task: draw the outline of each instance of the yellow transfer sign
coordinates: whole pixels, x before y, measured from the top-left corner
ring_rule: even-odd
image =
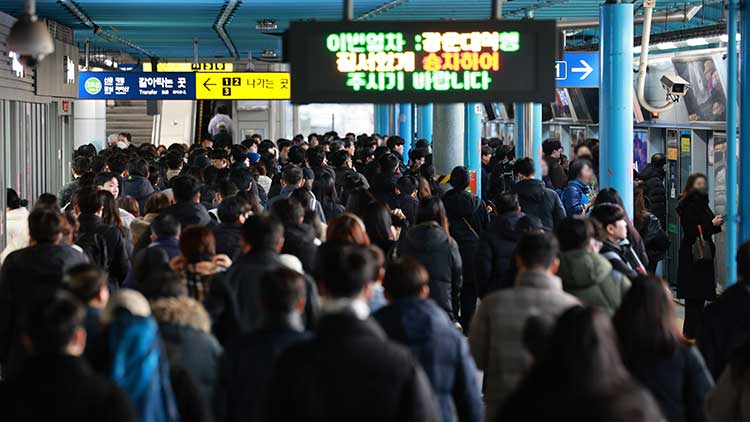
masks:
[[[234,67],[233,63],[209,62],[196,63],[186,62],[159,62],[157,65],[157,72],[234,72]],[[142,64],[143,72],[153,72],[152,63],[146,62]]]
[[[291,95],[290,86],[291,82],[290,73],[286,72],[244,72],[240,73],[196,73],[196,99],[225,100],[289,100]]]

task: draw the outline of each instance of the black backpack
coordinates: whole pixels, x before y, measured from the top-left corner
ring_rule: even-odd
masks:
[[[102,269],[107,270],[109,266],[109,262],[107,246],[106,242],[102,235],[96,232],[92,233],[87,232],[85,233],[80,233],[76,242],[77,245],[82,248],[84,252],[89,256],[92,264],[95,264]]]

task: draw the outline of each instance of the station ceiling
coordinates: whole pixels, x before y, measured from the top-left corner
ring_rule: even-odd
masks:
[[[256,58],[263,50],[274,50],[280,55],[281,37],[256,30],[256,21],[264,19],[274,19],[278,25],[277,33],[283,31],[292,20],[312,20],[327,21],[341,19],[343,4],[341,0],[73,0],[37,0],[37,15],[57,21],[74,29],[76,42],[83,43],[88,37],[93,47],[109,51],[122,51],[144,58],[149,55],[176,59],[193,57],[193,39],[198,38],[200,58],[245,59],[251,52]],[[452,20],[485,19],[490,16],[491,0],[354,0],[355,18],[363,20]],[[531,12],[536,19],[577,19],[598,17],[600,0],[506,0],[503,4],[503,14],[505,19],[521,19]],[[722,21],[722,0],[659,0],[655,13],[681,11],[695,5],[705,6],[690,22],[668,23],[654,22],[652,33],[657,33],[717,24]],[[575,44],[597,42],[598,28],[569,32],[568,43]],[[0,10],[15,16],[21,15],[23,0],[0,0]],[[215,27],[222,13],[232,12],[223,28],[229,40],[223,39]],[[104,30],[95,36],[92,23]],[[636,0],[637,12],[642,0]]]

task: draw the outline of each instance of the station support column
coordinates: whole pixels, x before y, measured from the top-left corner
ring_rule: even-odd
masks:
[[[741,8],[741,40],[740,55],[741,71],[740,120],[740,167],[739,188],[740,196],[739,200],[740,224],[740,243],[750,241],[750,53],[750,1],[743,1]],[[727,155],[727,163],[732,156]]]
[[[475,181],[475,189],[472,193],[481,197],[482,189],[481,181],[482,177],[481,149],[482,127],[482,115],[480,103],[466,103],[464,107],[464,122],[465,126],[464,153],[464,165],[470,171],[474,173]]]
[[[600,178],[599,183],[601,188],[614,188],[621,194],[626,213],[633,219],[633,176],[632,172],[633,154],[633,57],[632,53],[633,27],[633,4],[610,0],[600,6],[601,38],[600,44],[601,80],[600,97]]]
[[[525,143],[525,135],[527,131],[525,125],[525,109],[523,103],[513,103],[514,111],[514,135],[515,155],[516,159],[520,159],[526,157],[526,152],[524,147]]]
[[[387,135],[389,132],[389,106],[386,104],[375,104],[375,132],[381,135]]]
[[[727,196],[726,213],[726,226],[727,252],[726,257],[727,275],[726,286],[734,285],[737,279],[737,267],[735,257],[738,239],[737,190],[737,106],[736,108],[738,67],[737,58],[737,40],[739,0],[729,0],[727,4],[727,90],[728,106],[726,111],[727,137],[726,180],[726,192]],[[743,80],[743,85],[747,85],[747,80]]]
[[[413,139],[413,109],[412,104],[406,103],[398,104],[398,135],[404,139],[403,161],[406,165],[408,162],[408,155]]]
[[[434,119],[433,132],[433,160],[437,175],[446,175],[450,173],[455,166],[464,166],[464,105],[460,103],[444,103],[440,104],[435,104],[433,110]]]
[[[425,139],[431,142],[433,135],[433,104],[425,104],[417,107],[417,139]]]

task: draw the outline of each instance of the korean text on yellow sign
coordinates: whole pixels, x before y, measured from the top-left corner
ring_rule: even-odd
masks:
[[[196,73],[196,99],[227,100],[287,100],[291,98],[291,78],[289,72],[245,72],[241,73]]]
[[[207,62],[201,63],[179,62],[165,62],[163,63],[157,63],[157,72],[233,72],[234,68],[233,63]],[[147,62],[142,64],[143,72],[153,72],[153,65]]]

